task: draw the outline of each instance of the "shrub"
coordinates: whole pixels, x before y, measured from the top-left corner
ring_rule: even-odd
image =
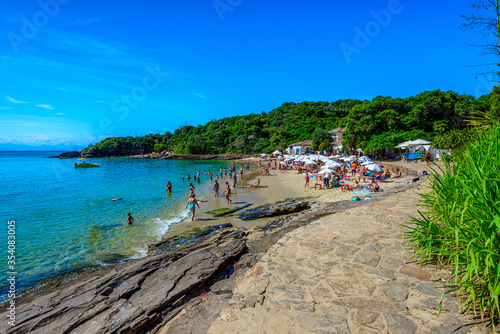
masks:
[[[467,311],[472,309],[490,317],[493,327],[500,312],[499,298],[500,290],[500,180],[499,176],[500,166],[500,125],[496,124],[490,128],[478,133],[477,137],[463,148],[454,150],[450,161],[445,161],[442,173],[432,172],[429,192],[423,195],[420,204],[424,209],[420,213],[420,217],[413,218],[404,224],[407,229],[403,235],[409,247],[415,251],[414,256],[422,262],[429,260],[436,260],[450,269],[453,287],[444,294],[458,290],[464,298],[463,310]]]

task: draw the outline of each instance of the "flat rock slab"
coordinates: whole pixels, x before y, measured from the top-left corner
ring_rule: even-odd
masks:
[[[233,239],[220,245],[195,251],[172,263],[168,255],[157,256],[90,284],[79,286],[49,297],[29,306],[19,308],[16,315],[17,325],[11,328],[6,321],[0,323],[0,333],[80,333],[91,334],[153,332],[173,309],[174,302],[183,298],[193,290],[200,289],[207,280],[213,277],[222,269],[227,267],[230,262],[245,251],[245,242],[240,239]]]
[[[293,213],[299,212],[305,210],[309,205],[309,201],[305,201],[298,199],[285,199],[287,200],[276,202],[277,203],[266,204],[247,210],[240,214],[237,218],[244,220],[252,220],[267,217],[271,217]]]
[[[471,329],[470,333],[479,334],[490,333],[489,329],[471,315],[461,315],[456,308],[452,308],[456,299],[451,296],[446,298],[443,310],[438,316],[435,306],[439,304],[441,293],[445,291],[444,282],[450,273],[431,267],[420,266],[411,259],[411,253],[405,253],[400,240],[402,217],[419,215],[414,201],[420,198],[412,189],[386,198],[320,218],[281,237],[260,259],[242,281],[241,287],[233,289],[233,294],[239,294],[239,303],[226,308],[208,330],[210,334],[245,333],[367,333],[402,334],[425,333],[465,333],[464,328]],[[256,289],[261,295],[258,303],[254,302],[255,296],[249,287],[258,287],[264,278],[266,283],[266,289]]]

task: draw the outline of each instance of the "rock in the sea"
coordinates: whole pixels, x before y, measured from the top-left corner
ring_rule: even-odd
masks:
[[[244,220],[252,220],[267,217],[271,217],[293,213],[299,212],[305,210],[309,205],[309,201],[305,201],[301,199],[293,198],[288,199],[274,203],[269,204],[265,204],[245,211],[236,218]]]
[[[0,323],[0,333],[114,333],[131,333],[156,332],[161,324],[177,314],[176,306],[198,289],[202,288],[203,284],[231,264],[231,262],[246,250],[245,240],[234,238],[223,243],[192,252],[174,262],[169,255],[156,256],[114,274],[69,289],[37,301],[33,304],[16,308],[16,326],[12,327],[5,321]]]

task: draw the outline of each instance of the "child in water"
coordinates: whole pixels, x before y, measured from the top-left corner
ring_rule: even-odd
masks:
[[[127,218],[125,222],[128,222],[129,225],[132,225],[134,221],[134,218],[132,217],[130,212],[127,213]]]

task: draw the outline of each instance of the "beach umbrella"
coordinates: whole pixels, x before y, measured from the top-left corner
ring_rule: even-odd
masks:
[[[370,158],[366,156],[363,156],[359,158],[358,161],[363,162],[371,162],[371,159]]]
[[[286,162],[283,161],[279,163],[282,165],[286,165]]]
[[[342,164],[335,162],[330,162],[326,163],[323,167],[328,168],[337,168],[343,166]]]
[[[349,158],[345,158],[342,160],[346,161],[350,161],[349,162],[354,160],[354,159],[350,157]]]
[[[372,162],[370,161],[364,161],[366,162],[362,162],[361,165],[364,166],[372,164]]]
[[[342,156],[338,155],[336,155],[331,158],[339,158]]]
[[[330,169],[327,168],[322,170],[317,174],[329,174],[334,173],[334,171]]]
[[[378,172],[384,171],[383,170],[379,165],[375,164],[371,164],[367,166],[367,169],[371,171]]]
[[[268,156],[264,153],[260,154],[261,157],[265,157]]]
[[[283,153],[278,150],[276,150],[271,154],[276,154],[274,155],[278,154],[282,154]]]

